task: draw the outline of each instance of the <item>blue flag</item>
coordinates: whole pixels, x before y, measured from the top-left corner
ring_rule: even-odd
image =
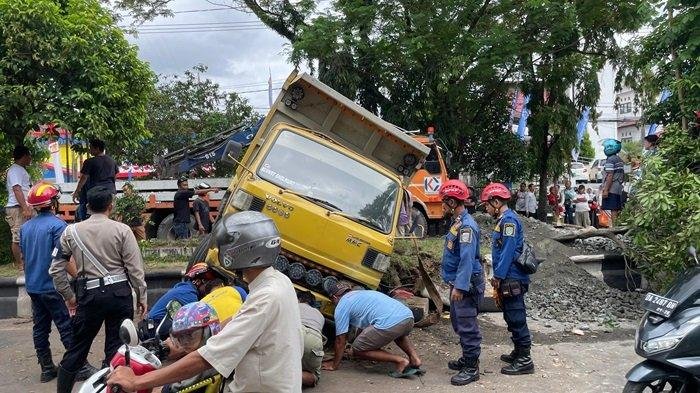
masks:
[[[660,98],[659,103],[666,101],[671,95],[671,93],[668,89],[664,89],[661,94]],[[647,134],[648,135],[656,134],[657,129],[659,124],[655,123],[650,125]]]
[[[523,104],[523,108],[521,113],[517,131],[518,137],[522,140],[524,140],[525,135],[525,130],[527,123],[527,119],[529,115],[529,110],[527,106],[530,99],[530,95],[529,94],[525,96]]]

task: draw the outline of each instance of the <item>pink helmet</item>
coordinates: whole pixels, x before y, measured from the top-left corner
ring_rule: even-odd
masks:
[[[499,198],[505,200],[509,200],[511,197],[511,193],[509,189],[504,185],[500,183],[489,183],[483,190],[480,197],[480,202],[484,203],[494,198]]]
[[[439,190],[439,196],[443,199],[447,197],[451,197],[461,201],[465,201],[469,198],[470,194],[468,187],[461,181],[456,179],[451,179],[442,184]]]
[[[200,347],[210,337],[217,334],[221,329],[219,318],[215,309],[205,302],[199,301],[182,306],[173,318],[170,335],[174,342],[181,347]]]

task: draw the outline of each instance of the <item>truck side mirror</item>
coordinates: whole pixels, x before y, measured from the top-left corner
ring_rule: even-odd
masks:
[[[448,150],[446,153],[445,161],[445,165],[446,165],[448,169],[451,168],[451,161],[453,157],[453,153],[452,152]]]
[[[237,165],[237,160],[240,155],[242,151],[242,145],[238,142],[233,141],[229,141],[226,146],[223,153],[221,160],[223,162],[232,165]]]

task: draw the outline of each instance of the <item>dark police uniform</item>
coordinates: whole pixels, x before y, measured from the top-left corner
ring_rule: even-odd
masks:
[[[460,338],[463,360],[475,361],[480,357],[482,339],[477,320],[480,303],[483,299],[485,286],[482,268],[479,259],[479,247],[480,231],[478,226],[466,209],[455,219],[446,236],[443,253],[441,274],[444,281],[464,294],[462,300],[457,302],[450,300],[450,315],[453,328]]]
[[[60,367],[70,373],[76,372],[84,364],[93,341],[104,321],[105,327],[105,361],[109,362],[121,344],[118,334],[120,323],[127,318],[133,318],[133,310],[132,285],[139,302],[146,303],[146,284],[141,253],[131,229],[126,225],[109,219],[106,215],[98,213],[90,216],[87,220],[70,225],[64,232],[60,239],[61,251],[56,251],[49,272],[52,276],[57,291],[66,299],[76,299],[77,309],[72,321],[74,342],[64,355]],[[72,288],[65,268],[66,264],[71,256],[75,258],[79,277]],[[80,241],[89,252],[101,266],[97,266],[91,260],[90,256],[81,249]]]
[[[516,214],[511,210],[507,208],[500,217],[492,235],[492,250],[494,277],[500,279],[501,294],[505,288],[514,288],[509,292],[509,296],[503,296],[503,316],[512,335],[512,340],[516,348],[523,347],[529,348],[531,344],[531,337],[527,326],[524,296],[528,289],[530,280],[528,275],[520,269],[516,261],[523,249],[524,237],[522,226]],[[520,291],[515,290],[519,285]]]

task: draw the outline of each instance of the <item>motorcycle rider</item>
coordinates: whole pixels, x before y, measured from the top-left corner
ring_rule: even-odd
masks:
[[[511,194],[507,187],[499,183],[491,183],[483,189],[480,199],[488,214],[497,219],[497,224],[492,233],[492,253],[494,274],[491,283],[494,289],[499,292],[502,298],[503,316],[512,335],[512,339],[515,349],[509,354],[501,355],[500,359],[510,364],[501,369],[501,373],[511,375],[530,374],[534,373],[534,365],[530,356],[531,342],[531,337],[527,324],[524,297],[529,285],[529,276],[521,270],[516,261],[523,249],[524,237],[522,225],[516,213],[509,209],[507,203],[511,198]]]
[[[479,361],[482,337],[479,328],[477,318],[480,303],[483,299],[485,286],[483,273],[479,258],[480,228],[463,205],[471,197],[467,186],[459,180],[453,179],[446,182],[440,187],[439,194],[443,203],[443,208],[452,221],[450,228],[445,238],[441,274],[443,279],[450,287],[450,313],[453,329],[460,338],[462,355],[459,359],[448,362],[448,368],[460,372],[451,378],[451,384],[458,386],[466,385],[479,379]]]
[[[195,351],[204,345],[209,338],[219,333],[221,329],[221,321],[215,309],[210,305],[203,301],[190,303],[181,307],[173,318],[170,339],[172,343],[180,351],[185,354]],[[162,390],[163,393],[174,391],[178,391],[178,387],[185,387],[190,385],[200,379],[205,378],[201,374],[184,381],[164,386]]]
[[[249,284],[250,294],[237,314],[217,335],[210,338],[205,345],[167,367],[136,377],[132,370],[126,367],[118,367],[108,379],[108,385],[118,384],[126,392],[159,386],[194,376],[212,367],[222,375],[228,375],[237,370],[229,387],[234,392],[247,391],[270,392],[301,392],[301,363],[303,343],[299,307],[291,280],[272,267],[280,251],[280,235],[273,221],[262,213],[250,211],[244,211],[227,215],[217,226],[212,235],[218,245],[218,259],[221,267],[231,272],[242,271],[243,280]]]
[[[166,307],[171,300],[176,300],[183,305],[195,302],[206,296],[211,292],[221,287],[224,287],[224,278],[204,262],[200,262],[192,265],[185,275],[185,280],[176,284],[157,300],[149,312],[148,319],[155,326],[159,325],[160,321],[165,317],[167,312]],[[235,286],[233,289],[239,293],[239,298],[237,302],[239,306],[245,300],[247,293],[242,288]],[[166,320],[161,329],[161,339],[166,339],[170,328],[171,321]],[[156,332],[148,332],[150,337]],[[141,323],[146,323],[149,321],[145,320]],[[143,326],[140,330],[144,331]]]

